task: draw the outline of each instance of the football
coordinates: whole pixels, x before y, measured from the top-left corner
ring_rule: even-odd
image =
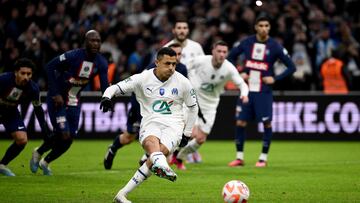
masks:
[[[223,198],[226,203],[247,203],[248,200],[250,195],[250,191],[246,184],[239,180],[231,180],[224,185],[222,192]]]

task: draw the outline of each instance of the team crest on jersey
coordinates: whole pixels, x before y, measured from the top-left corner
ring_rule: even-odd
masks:
[[[11,91],[7,98],[8,100],[13,101],[18,101],[20,97],[22,94],[23,90],[19,89],[15,87],[11,90]]]
[[[257,60],[262,60],[260,61],[264,60],[266,52],[266,45],[261,43],[255,43],[253,47],[252,53],[251,54],[251,58]]]
[[[165,93],[165,89],[164,88],[160,88],[159,91],[159,93],[162,97]]]
[[[173,88],[172,91],[172,95],[178,95],[178,89],[177,88]]]
[[[79,77],[85,78],[89,78],[92,72],[93,66],[94,68],[94,64],[93,62],[85,61],[84,61],[81,66],[80,72],[79,73]]]
[[[153,104],[152,107],[153,111],[161,114],[172,114],[170,107],[173,105],[173,100],[172,100],[168,102],[160,100],[156,100]]]

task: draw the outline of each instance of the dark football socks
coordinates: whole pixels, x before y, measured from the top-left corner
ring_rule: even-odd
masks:
[[[16,157],[20,154],[20,152],[24,149],[25,145],[19,145],[14,142],[13,142],[7,150],[4,156],[0,162],[0,164],[2,164],[6,165]]]

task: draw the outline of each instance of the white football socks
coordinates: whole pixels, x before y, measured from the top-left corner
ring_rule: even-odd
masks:
[[[131,179],[129,181],[119,192],[121,191],[125,196],[139,185],[147,178],[151,176],[152,174],[149,168],[147,167],[146,162],[135,172],[135,173]]]
[[[236,152],[236,159],[239,159],[244,160],[244,152]]]
[[[196,139],[192,139],[187,145],[180,150],[177,156],[177,158],[184,160],[188,154],[192,153],[198,150],[199,149],[201,145],[199,145],[196,141]]]
[[[151,164],[157,164],[161,166],[164,166],[169,167],[168,163],[166,158],[162,152],[153,152],[150,156],[150,158],[149,156],[151,162],[153,163]]]
[[[269,155],[265,153],[261,153],[259,157],[259,160],[267,161],[267,156]]]

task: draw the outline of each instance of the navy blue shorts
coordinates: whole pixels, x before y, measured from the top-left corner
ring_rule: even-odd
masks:
[[[0,114],[0,123],[2,123],[7,133],[12,133],[16,131],[25,131],[26,133],[26,127],[24,124],[23,120],[20,115],[20,113],[17,109],[15,110],[8,111],[2,112]]]
[[[250,92],[249,95],[249,103],[245,104],[244,105],[240,99],[238,99],[236,110],[236,119],[239,120],[247,121],[251,121],[256,120],[254,121],[259,122],[272,121],[272,109],[273,97],[272,92],[258,93]]]
[[[54,103],[52,99],[47,99],[47,103],[49,116],[53,127],[56,134],[61,134],[64,132],[69,132],[72,137],[76,137],[77,135],[81,108],[78,106],[64,106],[56,108],[54,107]]]

